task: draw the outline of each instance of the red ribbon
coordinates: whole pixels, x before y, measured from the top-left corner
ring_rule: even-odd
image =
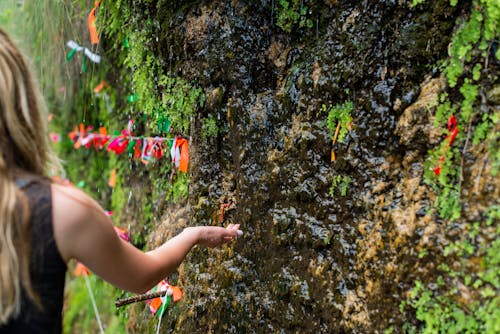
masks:
[[[142,143],[142,139],[140,139],[136,141],[134,148],[133,158],[136,159],[142,158],[141,157],[141,153],[142,155],[141,149]]]
[[[447,123],[448,135],[447,133],[446,139],[448,139],[448,143],[445,147],[442,155],[439,160],[439,165],[435,167],[434,172],[435,176],[440,176],[442,164],[444,163],[447,150],[450,148],[457,136],[459,131],[457,126],[458,122],[455,116],[451,115]]]
[[[129,143],[128,139],[127,139],[123,137],[117,137],[108,145],[107,150],[115,152],[117,154],[122,154],[127,148]]]
[[[117,226],[114,226],[116,232],[119,237],[124,240],[128,242],[132,241],[131,240],[129,235],[129,231],[121,228]]]
[[[451,134],[448,134],[446,138],[449,139],[448,147],[450,147],[458,134],[457,121],[456,117],[453,115],[449,117],[448,124],[448,129],[449,133],[451,130]]]

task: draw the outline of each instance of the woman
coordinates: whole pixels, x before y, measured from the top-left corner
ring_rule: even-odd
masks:
[[[226,227],[190,227],[155,250],[144,253],[118,237],[109,218],[96,202],[76,188],[52,183],[48,177],[48,170],[57,170],[58,162],[50,147],[46,125],[45,107],[36,84],[20,52],[4,31],[0,29],[0,288],[0,333],[60,333],[66,263],[71,259],[81,261],[95,273],[118,288],[137,293],[145,292],[176,269],[194,245],[213,247],[221,245],[233,239],[242,232],[238,230],[239,224]]]

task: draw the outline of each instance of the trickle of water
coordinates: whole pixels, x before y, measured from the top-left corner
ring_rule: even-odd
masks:
[[[129,205],[132,198],[132,191],[129,191],[129,193],[127,201],[127,207]]]

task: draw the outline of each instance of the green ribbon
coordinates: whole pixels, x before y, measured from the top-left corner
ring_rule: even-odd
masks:
[[[132,103],[133,103],[137,102],[139,98],[138,97],[136,94],[132,94],[128,96],[127,97],[127,102]]]
[[[163,314],[169,306],[171,301],[171,295],[167,295],[165,299],[165,301],[161,306],[158,313],[160,318],[164,315]]]
[[[86,57],[83,57],[82,62],[82,72],[85,73],[86,73],[88,69],[86,63]]]
[[[130,46],[129,42],[128,37],[125,37],[123,40],[123,48],[125,49],[129,49],[130,47]]]
[[[75,48],[71,50],[68,54],[66,58],[66,62],[67,62],[74,56],[77,51],[77,48]]]
[[[171,123],[168,117],[160,117],[157,122],[157,127],[159,132],[170,132]]]
[[[127,147],[127,151],[129,155],[129,156],[133,155],[136,142],[137,141],[131,140],[128,145]]]
[[[73,48],[68,54],[66,58],[66,62],[70,61],[76,53],[78,50],[77,48]],[[87,65],[86,64],[86,57],[84,56],[82,60],[82,72],[86,73],[88,69]]]

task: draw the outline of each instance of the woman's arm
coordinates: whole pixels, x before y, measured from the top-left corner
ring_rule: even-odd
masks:
[[[231,225],[226,228],[205,226],[188,228],[156,249],[145,253],[119,238],[116,234],[111,221],[97,203],[81,191],[76,188],[52,184],[53,202],[53,215],[54,237],[60,253],[65,261],[75,258],[83,263],[99,276],[110,283],[122,289],[138,293],[145,292],[177,268],[194,245],[201,245],[211,247],[219,246],[235,238],[238,234],[239,225]]]

